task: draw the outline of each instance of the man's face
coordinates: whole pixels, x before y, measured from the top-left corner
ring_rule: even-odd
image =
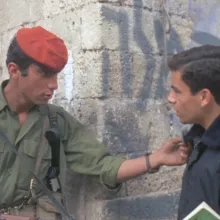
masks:
[[[200,102],[200,95],[198,94],[192,95],[192,94],[188,85],[182,80],[181,73],[177,71],[178,72],[172,72],[171,79],[171,90],[168,97],[168,101],[172,104],[177,116],[178,116],[181,122],[185,124],[190,124],[199,123],[201,119],[202,115],[202,110]]]
[[[35,64],[32,64],[28,67],[27,72],[27,76],[22,76],[20,73],[17,79],[17,84],[19,91],[21,94],[26,100],[28,102],[39,105],[40,104],[44,104],[48,102],[52,97],[54,92],[58,87],[57,82],[57,74],[45,74],[40,67]]]

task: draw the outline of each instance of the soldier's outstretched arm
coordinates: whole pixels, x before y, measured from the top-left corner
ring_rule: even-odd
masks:
[[[154,168],[157,168],[163,165],[171,166],[184,164],[187,160],[187,148],[180,146],[181,138],[171,139],[164,144],[160,149],[147,156],[143,156],[136,159],[127,159],[123,157],[111,155],[107,149],[106,146],[99,142],[89,130],[70,115],[70,114],[63,110],[63,116],[65,120],[65,125],[64,134],[65,132],[64,148],[67,164],[70,169],[77,173],[97,176],[100,178],[100,182],[110,190],[119,187],[121,183],[132,178],[134,178],[150,171],[154,171]]]

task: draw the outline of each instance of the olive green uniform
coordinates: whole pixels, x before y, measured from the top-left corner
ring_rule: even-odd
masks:
[[[5,133],[17,149],[19,153],[23,155],[24,161],[21,162],[17,156],[9,149],[5,141],[0,136],[0,206],[4,204],[11,207],[19,204],[27,193],[29,188],[30,180],[32,176],[28,169],[29,168],[34,169],[41,138],[44,120],[48,116],[48,112],[42,110],[41,106],[36,106],[32,108],[25,123],[20,128],[18,115],[9,108],[3,94],[3,87],[6,85],[7,81],[3,81],[0,91],[0,127]],[[61,133],[61,147],[64,150],[67,167],[73,171],[78,173],[99,176],[101,183],[105,186],[109,186],[109,188],[113,188],[117,186],[117,173],[120,166],[124,159],[120,157],[112,156],[108,153],[105,146],[97,141],[94,137],[88,130],[61,107],[55,107],[58,114],[58,122]],[[51,162],[51,146],[46,142],[42,159],[39,171],[39,176],[42,180],[46,175]]]

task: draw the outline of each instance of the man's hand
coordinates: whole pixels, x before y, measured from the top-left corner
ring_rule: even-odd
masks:
[[[155,160],[153,159],[157,157],[158,164],[159,166],[163,165],[170,166],[175,166],[182,165],[186,163],[188,159],[190,151],[190,149],[187,145],[183,145],[182,143],[182,139],[180,138],[173,138],[164,143],[160,149],[154,153],[150,159],[151,160]]]
[[[166,143],[164,143],[160,149],[156,151],[149,155],[149,160],[151,167],[152,168],[156,168],[162,165],[173,166],[183,165],[183,164],[187,162],[189,153],[190,152],[190,148],[185,145],[182,144],[182,139],[180,138],[169,139]],[[117,176],[117,180],[119,183],[133,178],[141,175],[147,172],[148,172],[149,167],[147,165],[146,160],[146,156],[144,156],[134,159],[129,159],[124,161],[119,168]]]

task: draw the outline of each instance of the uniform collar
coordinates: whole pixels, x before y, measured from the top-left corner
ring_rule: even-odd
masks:
[[[201,142],[205,145],[211,148],[218,149],[220,148],[220,116],[218,116],[213,122],[207,130],[205,130],[202,126],[198,125],[195,125],[192,127],[187,135],[187,140],[191,140],[200,139],[200,143]]]

